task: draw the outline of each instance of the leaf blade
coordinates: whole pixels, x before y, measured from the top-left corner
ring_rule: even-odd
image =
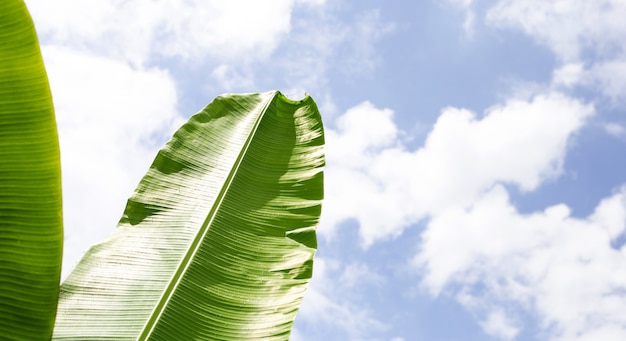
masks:
[[[309,98],[297,103],[289,101],[278,92],[218,98],[181,128],[159,155],[131,198],[117,231],[124,230],[124,237],[112,237],[119,244],[140,229],[149,229],[150,233],[160,233],[164,240],[150,245],[149,265],[141,264],[140,268],[163,273],[146,275],[146,279],[156,276],[162,282],[139,283],[135,277],[133,284],[140,292],[153,292],[141,313],[135,312],[132,330],[113,330],[115,322],[111,321],[110,337],[136,339],[171,339],[174,333],[177,339],[234,339],[233,333],[241,333],[235,339],[243,340],[252,333],[241,326],[252,317],[263,320],[263,315],[258,315],[259,308],[250,310],[247,318],[232,319],[237,323],[223,330],[220,338],[210,332],[227,325],[219,317],[234,309],[233,299],[239,304],[263,296],[263,281],[275,286],[282,277],[288,284],[279,296],[290,297],[283,305],[296,303],[287,319],[279,323],[284,327],[275,333],[279,339],[286,339],[294,316],[310,275],[311,262],[315,249],[314,232],[309,233],[308,244],[299,242],[307,229],[313,231],[317,223],[322,196],[323,132],[320,117],[314,102]],[[244,262],[226,266],[231,261],[251,261],[250,250],[256,255],[266,246],[273,247],[268,257],[273,261],[250,266]],[[224,289],[213,282],[227,279],[241,291],[242,296],[224,295]],[[190,302],[213,302],[212,315],[191,306]],[[87,278],[96,278],[85,273],[73,279],[72,274],[64,284],[68,289]],[[71,338],[71,322],[64,327],[57,325],[59,338]],[[69,295],[62,295],[61,305],[77,297],[75,291]],[[288,246],[283,254],[275,249],[278,244]],[[165,231],[164,227],[173,224],[179,226],[173,231]],[[285,202],[292,203],[293,211],[280,211],[288,206]],[[60,320],[69,316],[60,308]],[[196,329],[187,327],[192,320],[196,321]],[[102,332],[102,323],[92,323]],[[270,265],[282,264],[279,269],[271,269]],[[275,224],[262,227],[274,218]],[[127,307],[120,306],[121,311],[128,313]],[[109,263],[107,272],[115,268]],[[282,242],[267,244],[271,240]],[[231,238],[234,232],[239,239]],[[296,126],[298,119],[304,123]],[[82,299],[94,298],[88,295]]]
[[[0,2],[0,263],[0,334],[4,339],[29,340],[46,340],[50,338],[55,317],[60,275],[63,237],[62,226],[61,181],[59,146],[51,94],[33,22],[23,1],[9,0]]]

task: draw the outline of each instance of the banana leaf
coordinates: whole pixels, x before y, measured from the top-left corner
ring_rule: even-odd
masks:
[[[319,218],[323,193],[324,139],[321,118],[314,101],[308,96],[301,101],[291,101],[277,91],[258,94],[226,95],[217,98],[180,128],[161,151],[129,200],[118,226],[106,240],[90,248],[61,287],[58,313],[53,340],[287,340],[297,311],[312,274],[313,257],[317,246],[315,231]]]
[[[50,340],[56,310],[60,276],[63,235],[62,225],[61,176],[58,138],[50,89],[33,23],[23,0],[2,0],[0,4],[0,340]]]

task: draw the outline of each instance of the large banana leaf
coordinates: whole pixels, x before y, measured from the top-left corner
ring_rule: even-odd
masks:
[[[316,247],[315,229],[318,222],[323,194],[323,127],[315,102],[309,97],[297,102],[289,100],[277,91],[259,94],[227,95],[217,98],[180,128],[160,152],[130,199],[118,227],[105,241],[91,248],[62,285],[54,339],[83,340],[287,340],[296,313],[312,273],[312,260]]]
[[[22,0],[1,0],[0,5],[0,340],[49,340],[54,323],[59,285],[62,249],[62,218],[59,146],[50,90],[32,20]]]

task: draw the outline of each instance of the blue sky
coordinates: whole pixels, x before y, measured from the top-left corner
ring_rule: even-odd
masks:
[[[230,92],[263,92],[276,88],[295,100],[309,93],[317,101],[325,122],[327,137],[326,197],[319,232],[320,242],[314,277],[295,324],[291,340],[419,341],[518,340],[582,341],[626,339],[626,164],[621,156],[626,150],[626,0],[426,0],[422,1],[240,0],[139,0],[124,2],[109,0],[26,0],[39,34],[55,102],[62,152],[66,231],[64,271],[65,275],[85,250],[113,230],[128,198],[160,147],[177,127],[219,94]]]

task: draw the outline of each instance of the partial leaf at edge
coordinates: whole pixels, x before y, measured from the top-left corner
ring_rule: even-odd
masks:
[[[59,146],[51,94],[33,22],[23,0],[1,0],[0,5],[0,339],[5,340],[50,340],[56,311],[60,275],[63,237],[62,224],[61,180]]]
[[[296,313],[312,273],[312,260],[316,247],[315,229],[318,222],[323,194],[323,128],[317,107],[310,97],[298,102],[290,101],[278,92],[220,96],[177,131],[171,141],[158,154],[152,166],[131,197],[118,227],[107,240],[91,248],[62,286],[54,338],[82,340],[110,339],[123,340],[287,340]]]

